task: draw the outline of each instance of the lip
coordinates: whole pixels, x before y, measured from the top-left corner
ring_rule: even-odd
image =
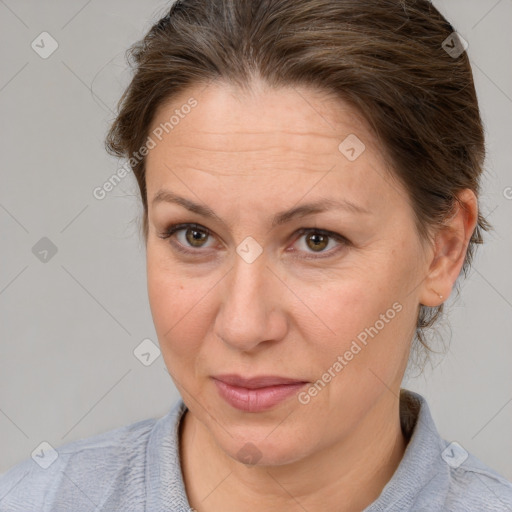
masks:
[[[295,379],[277,376],[257,376],[250,378],[246,378],[236,375],[221,375],[212,377],[215,383],[220,396],[230,405],[235,408],[247,412],[260,412],[270,409],[285,400],[305,386],[308,382]]]

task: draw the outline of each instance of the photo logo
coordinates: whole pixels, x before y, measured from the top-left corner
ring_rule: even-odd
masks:
[[[236,252],[249,264],[255,261],[262,253],[263,249],[259,243],[252,237],[248,236],[237,246]]]
[[[47,32],[42,32],[32,41],[31,46],[34,51],[43,59],[49,58],[57,49],[59,45],[57,41]]]
[[[161,352],[159,348],[151,339],[147,338],[142,341],[133,351],[134,356],[145,366],[149,366],[160,356]]]
[[[32,253],[43,263],[49,262],[58,251],[57,247],[51,240],[46,237],[42,237],[32,248]]]
[[[442,44],[442,48],[454,59],[459,57],[469,46],[466,40],[457,32],[454,32],[444,40]]]
[[[459,443],[455,442],[451,442],[447,447],[442,453],[441,456],[446,463],[450,466],[454,468],[458,468],[468,457],[468,453]]]
[[[38,464],[41,468],[46,469],[52,465],[58,457],[58,452],[54,449],[52,445],[46,441],[43,441],[34,449],[31,455],[33,460]]]
[[[354,134],[350,134],[339,144],[338,148],[341,153],[350,161],[354,161],[365,151],[366,147],[364,143]]]
[[[238,460],[245,464],[250,466],[254,465],[261,459],[262,455],[261,451],[252,443],[248,442],[237,452],[237,456]]]

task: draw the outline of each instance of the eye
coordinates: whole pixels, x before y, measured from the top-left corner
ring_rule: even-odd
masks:
[[[305,248],[302,252],[322,254],[321,256],[305,256],[305,259],[313,259],[333,256],[335,254],[345,247],[351,245],[348,239],[337,233],[316,228],[301,228],[295,234],[300,236],[299,240],[304,237],[304,244],[298,244]],[[329,246],[329,242],[335,240],[340,247],[326,251],[324,249]]]
[[[193,247],[199,249],[205,246],[203,242],[211,235],[211,232],[206,228],[198,224],[187,223],[183,224],[171,225],[165,232],[159,235],[160,238],[165,239],[170,239],[173,235],[183,231],[183,235],[178,243],[172,242],[172,244],[177,250],[187,254],[197,254],[198,250],[190,250],[185,247]]]
[[[304,256],[305,259],[314,259],[318,258],[329,257],[338,252],[345,247],[350,245],[350,241],[346,238],[339,234],[334,232],[315,228],[302,228],[294,233],[295,237],[299,236],[299,239],[305,237],[302,247],[298,252],[310,253],[310,256]],[[195,255],[201,252],[199,249],[207,247],[205,243],[212,234],[210,230],[198,224],[190,223],[171,225],[159,237],[163,239],[177,238],[179,242],[171,241],[172,245],[179,251],[186,254]],[[340,247],[327,251],[325,249],[333,239],[336,241]],[[323,256],[315,256],[314,253],[321,254]],[[176,234],[182,234],[181,239]],[[295,249],[290,252],[297,252]]]

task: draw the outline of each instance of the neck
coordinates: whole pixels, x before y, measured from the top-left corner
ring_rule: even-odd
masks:
[[[197,512],[247,510],[249,506],[270,511],[296,510],[299,504],[306,510],[321,510],[325,512],[362,510],[376,500],[398,466],[405,450],[406,442],[402,434],[399,415],[399,401],[390,393],[386,393],[376,405],[351,432],[334,445],[293,463],[276,466],[259,466],[247,467],[226,455],[215,442],[206,427],[187,411],[182,421],[181,432],[182,439],[180,444],[183,475],[190,504]]]

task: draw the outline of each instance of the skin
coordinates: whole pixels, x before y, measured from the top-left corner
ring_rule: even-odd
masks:
[[[448,297],[463,264],[466,248],[477,221],[477,199],[468,189],[458,196],[466,207],[457,210],[445,228],[438,230],[433,246],[422,244],[416,231],[410,200],[402,186],[388,173],[382,151],[359,116],[340,100],[310,88],[271,89],[256,81],[249,93],[218,82],[194,87],[160,107],[152,123],[151,131],[166,120],[192,96],[199,102],[148,154],[146,179],[148,199],[147,275],[150,305],[165,364],[188,409],[180,428],[180,451],[183,476],[190,505],[199,512],[247,510],[286,511],[304,510],[345,511],[361,510],[376,499],[397,468],[406,447],[399,420],[399,392],[420,305],[436,306]],[[355,337],[378,320],[396,302],[403,307],[306,406],[293,396],[266,412],[248,413],[233,408],[220,397],[210,376],[231,372],[245,376],[278,375],[315,383],[350,346]],[[272,227],[273,214],[321,198],[348,199],[371,211],[367,214],[332,209]],[[151,201],[162,188],[211,208],[217,216],[210,220],[173,203]],[[196,223],[212,232],[194,246],[185,229],[166,239],[160,237],[171,224]],[[337,147],[350,134],[355,134],[367,147],[355,161],[349,161]],[[314,234],[295,234],[301,228],[316,228],[336,232],[350,240],[346,245],[330,237],[316,250]],[[250,264],[237,254],[236,247],[250,235],[264,251]],[[239,451],[248,443],[256,446],[260,457],[254,465],[244,464]],[[185,256],[174,247],[179,245],[197,253]]]

